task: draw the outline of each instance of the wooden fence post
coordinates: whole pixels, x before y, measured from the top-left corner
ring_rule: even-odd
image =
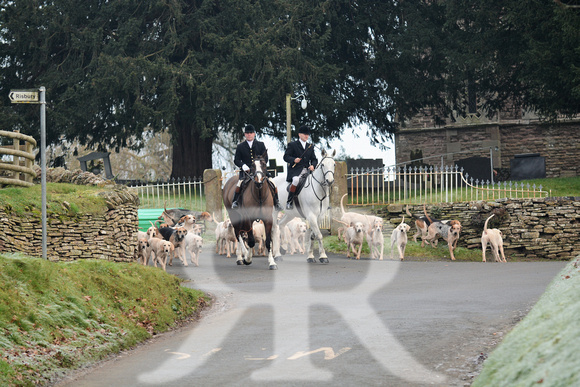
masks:
[[[207,213],[213,214],[217,217],[216,221],[222,221],[222,176],[221,170],[217,169],[205,169],[203,176],[203,180],[205,187],[206,209]]]

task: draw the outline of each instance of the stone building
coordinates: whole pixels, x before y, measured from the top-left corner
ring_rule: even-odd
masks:
[[[568,177],[580,175],[580,119],[563,119],[556,123],[541,122],[536,115],[517,109],[504,111],[489,118],[478,113],[469,113],[465,116],[455,115],[451,118],[443,118],[436,116],[431,109],[425,109],[411,120],[402,123],[400,130],[395,136],[396,163],[404,163],[414,159],[422,158],[424,164],[435,165],[454,165],[460,160],[470,157],[485,157],[489,159],[491,153],[494,171],[503,171],[509,176],[510,163],[518,156],[530,155],[541,156],[545,161],[545,177]]]

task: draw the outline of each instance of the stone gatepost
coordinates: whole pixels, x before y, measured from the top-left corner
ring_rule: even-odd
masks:
[[[205,169],[203,176],[203,180],[205,188],[206,208],[207,212],[216,216],[216,221],[222,221],[222,209],[223,205],[222,198],[222,172],[218,169]]]
[[[332,219],[334,218],[340,219],[341,215],[340,204],[341,197],[348,192],[347,187],[347,164],[343,161],[337,161],[335,165],[335,181],[331,189],[330,200],[331,234],[336,235],[339,227],[344,225],[335,221]]]

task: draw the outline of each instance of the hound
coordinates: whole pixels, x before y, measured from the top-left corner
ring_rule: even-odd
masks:
[[[193,228],[191,232],[192,233],[196,235],[201,236],[203,231],[203,226],[200,224],[196,224]]]
[[[349,226],[357,222],[361,222],[363,224],[366,235],[367,241],[371,246],[371,239],[370,230],[377,225],[380,225],[381,229],[383,226],[383,219],[379,217],[371,215],[367,215],[354,212],[344,212],[343,199],[348,194],[344,194],[341,198],[341,218],[339,222],[341,222],[346,225]]]
[[[191,257],[191,263],[198,267],[199,265],[199,255],[201,254],[201,250],[203,246],[203,238],[196,234],[192,233],[188,233],[185,237],[185,248],[189,253]]]
[[[305,243],[307,227],[306,223],[301,219],[296,217],[288,222],[287,225],[290,233],[289,244],[290,254],[293,255],[297,251],[304,255],[305,249]]]
[[[447,221],[446,223],[440,221],[436,222],[433,222],[426,213],[425,213],[429,221],[433,223],[429,224],[427,236],[421,238],[428,243],[433,247],[437,247],[437,241],[439,236],[443,237],[447,241],[451,258],[452,260],[456,260],[455,259],[453,252],[457,245],[461,230],[461,223],[456,220]]]
[[[192,233],[196,224],[196,220],[195,216],[191,215],[185,215],[179,219],[178,224],[172,228],[183,227],[189,232],[187,233]]]
[[[346,226],[342,226],[337,229],[337,237],[340,241],[342,239],[346,244],[346,235],[345,237]]]
[[[440,220],[434,219],[430,220],[426,213],[425,205],[423,205],[425,216],[419,217],[411,214],[409,210],[407,204],[406,208],[406,212],[408,216],[415,218],[415,225],[417,229],[417,233],[413,234],[413,241],[417,243],[417,237],[421,235],[422,242],[421,247],[424,247],[425,242],[423,238],[427,235],[429,225],[433,222],[437,222]]]
[[[159,230],[162,235],[164,239],[172,243],[175,249],[170,253],[169,265],[172,266],[172,262],[175,255],[177,254],[178,257],[182,262],[184,266],[188,266],[187,260],[185,254],[185,246],[184,239],[188,232],[184,227],[173,228],[169,227],[161,228]]]
[[[154,255],[153,263],[156,268],[158,262],[161,268],[166,271],[167,258],[174,252],[174,245],[170,242],[163,239],[153,238],[148,241],[151,251]]]
[[[369,233],[370,234],[369,245],[370,250],[372,259],[376,259],[383,260],[384,245],[383,226],[382,222],[377,222],[375,221]]]
[[[158,220],[163,220],[167,224],[172,227],[176,226],[179,222],[182,217],[188,215],[193,215],[196,219],[203,220],[212,220],[212,216],[207,212],[202,212],[194,211],[186,209],[179,208],[171,209],[166,209],[166,202],[164,205],[164,210]]]
[[[164,205],[164,210],[158,219],[158,220],[162,220],[171,227],[175,226],[183,216],[190,215],[195,215],[193,211],[179,208],[175,209],[166,209],[166,202]]]
[[[495,262],[507,262],[504,254],[502,234],[500,230],[495,228],[491,229],[487,229],[488,221],[495,215],[493,214],[487,218],[484,225],[484,229],[482,233],[481,241],[482,245],[482,251],[483,257],[482,262],[486,262],[486,249],[488,244],[490,245],[490,249],[495,259]],[[501,253],[501,260],[498,253]]]
[[[396,244],[400,259],[402,262],[404,259],[405,250],[408,240],[407,233],[410,229],[410,226],[404,223],[404,215],[402,221],[392,232],[391,237],[391,258],[394,258],[394,247]]]
[[[155,226],[156,225],[151,222],[149,222],[153,225],[150,227],[149,227],[146,233],[147,234],[147,238],[148,240],[152,238],[164,239],[163,238],[163,237],[159,231],[159,228]]]
[[[280,247],[284,249],[287,253],[288,252],[290,248],[291,238],[291,233],[289,229],[287,224],[280,228]]]
[[[347,242],[347,258],[350,258],[350,251],[355,255],[355,259],[359,260],[365,236],[365,225],[361,222],[355,222],[349,225],[339,220],[335,219],[337,221],[346,225],[347,227],[344,234]],[[355,249],[358,245],[358,251]]]
[[[253,233],[256,244],[254,248],[255,250],[257,245],[257,255],[265,255],[265,243],[266,235],[265,228],[263,220],[260,219],[253,222],[252,225]]]
[[[149,258],[151,254],[151,250],[147,238],[141,238],[138,240],[137,247],[137,260],[144,265],[147,265],[148,263]]]
[[[235,231],[230,219],[227,219],[217,224],[215,232],[216,232],[216,253],[221,255],[225,253],[228,259],[231,257],[231,253],[236,251],[238,241],[235,235]]]

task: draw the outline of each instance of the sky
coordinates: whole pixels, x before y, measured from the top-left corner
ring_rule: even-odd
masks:
[[[351,158],[356,159],[362,158],[369,159],[382,159],[385,166],[395,165],[395,156],[394,145],[391,141],[388,145],[390,149],[384,151],[372,145],[369,139],[366,135],[366,130],[360,129],[355,129],[358,133],[362,133],[365,135],[358,137],[355,136],[352,129],[346,129],[343,134],[341,140],[332,140],[330,151],[336,149],[337,155],[344,154]],[[258,137],[257,139],[264,142],[268,151],[268,155],[270,159],[276,159],[278,165],[284,165],[283,156],[285,148],[281,150],[278,142],[268,137]],[[318,151],[317,156],[320,160],[320,154]]]

